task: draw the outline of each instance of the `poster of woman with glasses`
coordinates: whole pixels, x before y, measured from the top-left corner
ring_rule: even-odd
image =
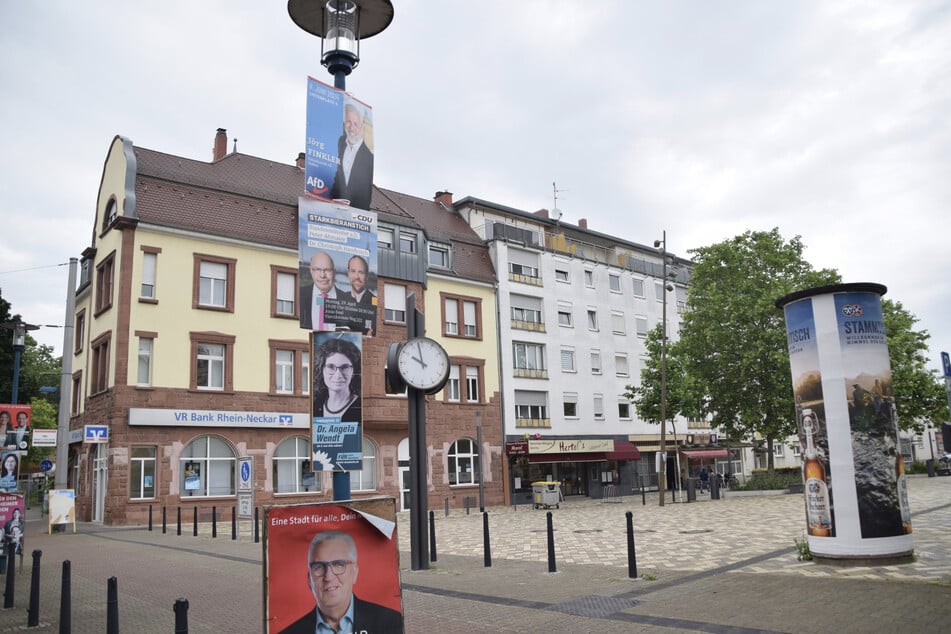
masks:
[[[361,379],[362,336],[358,333],[322,333],[313,333],[312,344],[313,374],[312,407],[312,418],[313,470],[318,471],[349,471],[362,469],[362,414]]]
[[[335,503],[297,505],[266,508],[264,537],[265,595],[267,631],[291,634],[321,631],[357,632],[393,634],[403,632],[403,625],[394,498],[373,498],[341,504]]]

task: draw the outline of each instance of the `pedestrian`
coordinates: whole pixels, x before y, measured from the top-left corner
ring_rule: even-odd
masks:
[[[700,490],[702,492],[706,491],[709,483],[709,473],[705,465],[701,469],[699,476],[701,484]]]

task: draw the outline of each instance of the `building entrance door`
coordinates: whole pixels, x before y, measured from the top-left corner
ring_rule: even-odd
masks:
[[[398,468],[400,499],[400,504],[399,511],[407,511],[411,509],[410,484],[410,471],[409,448],[408,438],[404,438],[398,445]]]
[[[96,452],[93,464],[93,483],[92,499],[93,503],[92,516],[92,521],[100,523],[103,522],[104,510],[104,500],[107,487],[108,471],[108,455],[106,444],[96,444]]]

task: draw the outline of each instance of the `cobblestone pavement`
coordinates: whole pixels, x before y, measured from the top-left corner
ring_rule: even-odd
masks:
[[[951,599],[951,478],[909,478],[915,553],[915,561],[898,565],[846,566],[797,561],[794,540],[803,538],[803,495],[701,497],[696,503],[657,505],[657,494],[621,497],[619,503],[572,499],[551,510],[556,572],[548,572],[547,511],[526,506],[488,509],[491,566],[485,566],[483,519],[477,509],[470,511],[434,509],[437,560],[425,570],[411,570],[409,517],[398,517],[406,632],[813,632],[946,631]],[[22,631],[26,627],[32,584],[38,586],[39,626],[28,631],[58,632],[61,618],[68,618],[72,632],[106,632],[108,578],[116,579],[118,620],[122,632],[174,632],[176,599],[187,598],[189,632],[259,632],[263,630],[262,544],[254,542],[249,521],[242,522],[238,539],[232,541],[230,522],[219,523],[215,539],[208,524],[199,525],[199,536],[192,536],[190,522],[178,536],[174,525],[149,531],[145,527],[115,528],[80,523],[77,533],[45,534],[45,519],[34,508],[27,512],[27,557],[15,577],[13,607],[0,610],[0,632]],[[625,513],[631,512],[635,535],[637,578],[629,576]],[[63,562],[70,561],[70,609],[63,615]],[[34,577],[31,554],[40,550],[41,572]]]

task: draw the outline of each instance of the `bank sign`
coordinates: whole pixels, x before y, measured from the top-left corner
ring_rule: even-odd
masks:
[[[215,410],[165,409],[157,408],[129,408],[129,426],[192,426],[201,427],[310,429],[311,424],[308,413],[262,412]]]

